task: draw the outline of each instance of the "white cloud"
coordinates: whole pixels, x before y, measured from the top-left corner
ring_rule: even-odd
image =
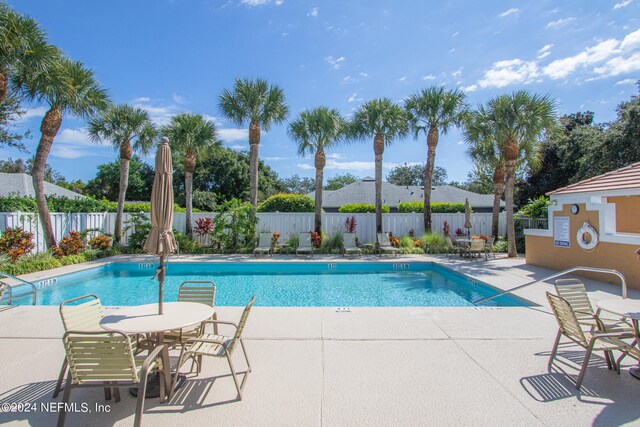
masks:
[[[317,7],[313,7],[311,11],[307,13],[307,16],[316,17],[318,17],[319,12],[319,8]]]
[[[248,140],[249,134],[249,129],[233,128],[223,128],[218,130],[218,134],[221,139],[226,142],[232,142],[242,140]]]
[[[363,100],[363,98],[362,97],[358,97],[358,94],[354,92],[347,100],[348,103],[350,103],[358,101],[358,102]]]
[[[462,73],[463,68],[462,67],[457,70],[451,73],[452,77],[459,77],[463,74]]]
[[[436,76],[432,74],[427,74],[429,75],[424,75],[422,76],[422,80],[428,81],[431,80],[435,80],[436,78]]]
[[[538,59],[542,59],[550,55],[551,52],[550,51],[554,44],[547,44],[537,51],[537,57]]]
[[[570,17],[566,18],[562,18],[555,21],[552,21],[547,24],[546,28],[558,29],[559,28],[563,27],[576,20],[576,18],[574,17]]]
[[[288,157],[270,156],[272,157],[268,156],[266,157],[262,157],[263,160],[270,161],[278,161],[289,160],[289,158]]]
[[[336,58],[332,57],[334,56],[328,56],[323,59],[335,69],[339,69],[343,64],[343,62],[347,59],[343,56]]]
[[[539,70],[537,64],[533,61],[524,61],[518,58],[510,60],[506,60],[495,62],[492,66],[478,82],[478,86],[482,88],[498,88],[507,86],[513,84],[523,84],[535,81],[539,76]],[[476,85],[471,85],[470,88]]]
[[[239,3],[249,6],[260,6],[268,4],[272,2],[272,0],[241,0],[241,2]],[[279,5],[283,4],[284,0],[275,0],[274,2],[276,6],[281,6]]]
[[[371,161],[338,161],[338,160],[327,155],[327,160],[325,170],[336,170],[359,171],[374,171],[375,167],[375,162]],[[313,165],[306,163],[301,163],[297,165],[299,169],[309,170],[313,170],[315,169]],[[387,162],[383,162],[383,168],[388,170],[400,165],[400,163]]]
[[[450,36],[453,38],[457,37],[460,33],[461,32],[457,31],[455,32]]]
[[[616,82],[615,85],[626,85],[635,84],[637,80],[632,78],[627,78],[629,79],[624,79]]]
[[[47,112],[48,108],[43,106],[32,108],[27,109],[23,115],[18,118],[15,122],[18,123],[25,122],[34,118],[40,118],[44,117],[45,113]]]
[[[626,7],[627,6],[633,1],[631,0],[623,0],[623,1],[616,3],[613,7],[614,11],[615,10]]]
[[[499,14],[499,17],[505,17],[516,13],[520,11],[519,10],[518,8],[511,8]]]
[[[620,48],[624,51],[630,51],[635,49],[640,48],[640,29],[627,35],[620,44]]]
[[[234,145],[229,145],[228,148],[235,150],[237,150],[242,151],[247,149],[249,147],[245,145],[236,144]]]
[[[453,48],[449,50],[448,53],[452,53],[456,51],[456,50],[457,49]]]
[[[331,153],[326,156],[327,158],[336,159],[341,159],[345,158],[345,155],[341,153],[337,152],[333,153]]]
[[[472,92],[477,90],[478,88],[479,87],[475,84],[472,84],[468,86],[462,88],[463,91],[468,92]]]
[[[355,78],[354,80],[350,75],[346,75],[341,81],[341,84],[347,84],[355,82]]]
[[[85,128],[66,128],[59,132],[52,147],[51,155],[55,157],[70,159],[75,159],[92,156],[101,155],[100,149],[90,140]],[[104,145],[109,146],[109,142],[105,142]]]
[[[179,112],[182,108],[177,105],[156,105],[149,97],[142,97],[140,98],[135,98],[132,102],[133,106],[146,110],[153,122],[159,125],[163,125],[169,122],[172,116]]]
[[[585,48],[583,51],[576,55],[560,59],[555,60],[549,64],[544,69],[544,74],[553,79],[565,78],[580,68],[592,65],[602,61],[618,53],[617,48],[620,42],[615,39],[610,39],[601,42],[594,46]]]
[[[175,103],[176,102],[178,104],[185,104],[186,100],[185,98],[175,93],[173,93],[172,97]]]
[[[406,74],[405,76],[403,76],[397,79],[400,82],[402,82],[406,80],[407,78]]]
[[[359,74],[360,76],[365,78],[368,77],[368,73],[364,72],[360,72]]]
[[[617,56],[607,61],[603,66],[597,67],[593,70],[595,73],[604,77],[611,76],[616,76],[621,74],[634,73],[640,71],[640,52],[632,54],[630,57]]]

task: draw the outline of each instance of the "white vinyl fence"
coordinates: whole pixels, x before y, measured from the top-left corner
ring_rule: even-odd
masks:
[[[71,231],[84,231],[88,229],[99,229],[102,233],[114,234],[116,213],[52,213],[51,217],[55,236],[58,241]],[[258,213],[257,231],[268,231],[281,233],[284,242],[293,233],[313,231],[314,225],[314,213]],[[334,213],[323,213],[322,223],[324,232],[332,233],[344,230],[345,219],[352,216],[356,217],[356,234],[362,242],[375,242],[375,213],[356,214]],[[12,227],[19,227],[33,233],[37,251],[43,251],[45,247],[44,237],[37,214],[32,213],[10,212],[0,214],[0,230]],[[424,231],[422,213],[383,213],[383,231],[390,231],[395,235],[401,236],[407,234],[412,230],[418,238]],[[464,213],[444,214],[432,214],[433,230],[441,233],[445,219],[450,225],[450,231],[453,235],[458,228],[464,229]],[[491,213],[471,213],[471,233],[475,235],[491,233]],[[173,227],[178,231],[184,233],[186,228],[186,213],[175,213]],[[505,215],[501,213],[499,225],[499,235],[505,235]],[[194,226],[197,219],[203,217],[215,217],[216,213],[193,213]],[[135,230],[130,229],[125,232],[124,242],[126,245],[128,236]],[[123,220],[126,229],[126,222],[131,218],[130,214],[124,213]]]

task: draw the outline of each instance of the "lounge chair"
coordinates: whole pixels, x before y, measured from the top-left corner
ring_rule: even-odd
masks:
[[[640,350],[622,340],[628,338],[628,334],[613,332],[593,332],[583,331],[582,327],[571,304],[565,299],[547,292],[547,297],[558,324],[559,328],[549,360],[548,365],[550,370],[554,365],[554,361],[562,336],[566,337],[573,342],[586,350],[586,354],[576,382],[576,388],[580,390],[591,355],[593,351],[603,351],[609,369],[614,369],[620,374],[620,362],[623,357],[628,355],[640,361]],[[622,352],[622,356],[616,362],[612,356],[614,350]],[[571,378],[561,367],[555,366],[561,372]],[[601,322],[594,314],[593,318],[596,323]]]
[[[488,258],[484,239],[472,239],[470,245],[465,248],[463,248],[463,252],[468,254],[471,257],[472,254],[480,254],[484,253],[486,261]]]
[[[495,242],[495,236],[490,236],[487,241],[485,245],[486,252],[489,253],[490,253],[496,258],[495,252],[494,251],[493,246]]]
[[[453,254],[457,253],[461,253],[462,251],[460,247],[456,247],[453,242],[449,236],[445,236],[445,240],[447,247],[447,256],[449,257]]]
[[[296,255],[303,253],[313,256],[314,252],[313,244],[311,238],[311,232],[301,232],[299,235],[299,243],[296,249]]]
[[[381,255],[384,253],[390,253],[395,254],[396,258],[398,255],[400,250],[392,245],[389,237],[389,233],[377,233],[378,254]]]
[[[81,387],[104,387],[105,382],[115,386],[139,386],[138,397],[134,421],[134,426],[140,426],[144,405],[148,373],[154,369],[160,370],[160,402],[164,401],[166,397],[170,397],[171,389],[166,394],[166,386],[170,385],[169,369],[170,365],[167,347],[163,345],[154,348],[145,359],[136,358],[131,340],[126,334],[119,332],[91,332],[70,330],[65,333],[63,339],[69,370],[63,396],[63,405],[60,409],[58,420],[58,427],[62,427],[65,421],[66,413],[65,406],[69,403],[71,389]],[[116,387],[116,401],[120,400]]]
[[[192,281],[185,281],[180,285],[177,302],[194,302],[204,304],[214,308],[216,291],[216,287],[213,281]],[[198,337],[204,334],[204,324],[198,324],[181,329],[165,332],[164,336],[165,342],[169,344],[173,347],[177,344],[183,345],[188,339]],[[213,313],[212,321],[217,319],[216,313]],[[217,333],[217,328],[214,324],[214,334]]]
[[[577,279],[559,279],[555,281],[555,287],[557,295],[565,299],[576,313],[576,317],[581,325],[589,327],[592,332],[599,327],[596,318],[600,321],[604,331],[609,332],[627,332],[630,338],[634,338],[634,330],[632,325],[622,320],[606,319],[599,316],[594,310],[583,282]]]
[[[343,233],[342,253],[344,257],[348,254],[362,254],[362,250],[357,246],[355,233]]]
[[[226,358],[230,369],[231,373],[238,395],[239,400],[242,400],[242,391],[251,370],[250,364],[242,338],[242,334],[252,307],[255,301],[254,295],[245,308],[238,324],[231,322],[217,320],[205,321],[206,324],[221,324],[233,326],[235,329],[235,333],[232,337],[226,336],[205,334],[200,337],[189,339],[186,344],[182,349],[174,377],[173,376],[172,390],[176,385],[180,368],[190,357],[198,366],[197,375],[201,372],[202,356],[222,358]],[[242,350],[247,366],[247,371],[245,372],[241,383],[238,382],[237,374],[232,361],[232,357],[235,349],[239,343]]]
[[[273,234],[269,232],[261,232],[259,235],[259,240],[257,245],[253,251],[254,256],[260,253],[264,254],[264,253],[268,254],[272,256],[273,252],[273,239],[272,241]]]

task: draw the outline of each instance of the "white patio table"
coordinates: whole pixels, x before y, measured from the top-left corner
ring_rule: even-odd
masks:
[[[164,341],[164,332],[183,328],[200,323],[212,317],[214,313],[214,308],[204,304],[192,302],[169,302],[163,304],[163,315],[158,314],[158,303],[130,307],[119,309],[115,313],[104,316],[100,323],[101,327],[110,331],[119,331],[130,335],[135,334],[151,334],[157,345]],[[146,397],[159,397],[159,377],[155,375],[150,377],[147,388]],[[133,387],[129,389],[132,395],[137,395],[137,388]],[[176,388],[183,384],[181,380]]]
[[[640,348],[640,300],[625,298],[615,298],[613,299],[607,299],[595,302],[598,309],[604,311],[623,317],[630,318],[633,324],[636,337],[636,343]],[[640,365],[630,368],[629,373],[635,377],[635,378],[640,379]]]

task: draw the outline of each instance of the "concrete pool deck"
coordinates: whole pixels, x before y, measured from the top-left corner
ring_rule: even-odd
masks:
[[[225,360],[205,360],[202,376],[190,378],[168,404],[160,404],[156,398],[147,400],[143,423],[152,426],[199,425],[247,426],[252,425],[294,426],[391,425],[530,425],[579,426],[640,425],[640,382],[626,372],[633,361],[626,358],[621,376],[608,370],[600,354],[593,358],[580,393],[564,375],[547,369],[547,360],[557,328],[543,293],[553,287],[549,284],[538,284],[515,293],[537,305],[526,307],[435,307],[351,308],[351,312],[336,312],[335,308],[254,307],[245,331],[246,343],[252,366],[242,401],[238,401]],[[61,343],[62,329],[57,307],[49,306],[0,307],[0,403],[23,402],[49,403],[63,356]],[[437,262],[503,290],[554,273],[549,270],[525,265],[523,260],[496,259],[473,261],[442,257],[404,256],[399,259],[385,258],[382,262]],[[71,401],[110,405],[110,413],[72,413],[67,416],[67,425],[132,425],[136,400],[124,392],[120,403],[105,400],[101,389],[75,389]],[[58,414],[38,411],[30,413],[0,413],[0,423],[45,426],[54,424]],[[620,286],[585,280],[591,297],[595,300],[620,296]],[[262,262],[266,259],[247,256],[182,256],[172,262],[202,261],[223,262],[233,261]],[[567,347],[560,350],[561,360],[581,364],[584,352],[578,347]],[[219,318],[236,321],[241,313],[240,307],[218,307]],[[345,260],[341,257],[315,256],[312,262],[361,262],[378,257]],[[148,262],[150,258],[133,256],[108,261]],[[274,256],[273,262],[310,260]],[[237,368],[245,370],[240,353],[235,354]],[[70,266],[54,274],[74,271],[85,266]],[[629,289],[629,298],[640,298],[640,291]],[[37,272],[30,280],[48,276]]]

